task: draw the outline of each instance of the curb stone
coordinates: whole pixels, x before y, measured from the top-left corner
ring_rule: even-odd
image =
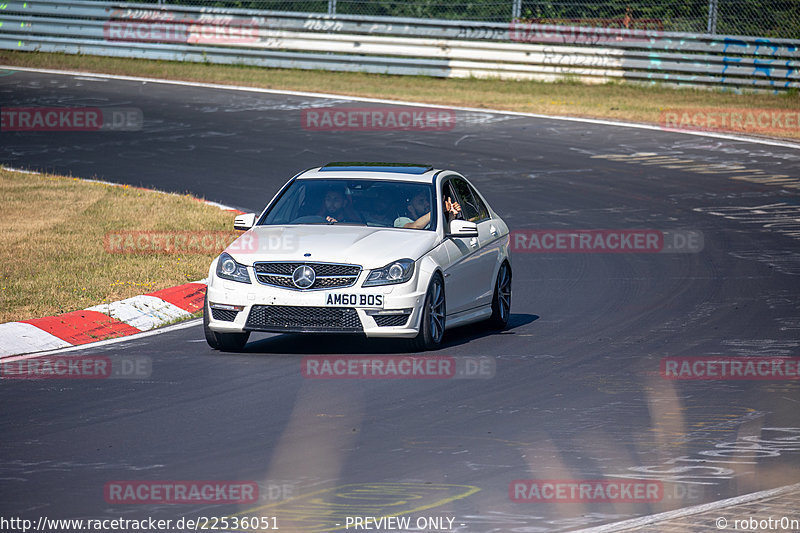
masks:
[[[87,344],[103,340],[127,336],[154,329],[181,320],[190,318],[195,313],[202,310],[206,287],[205,279],[160,290],[150,293],[53,316],[0,324],[0,358],[33,353]],[[79,179],[86,182],[172,194],[161,191],[90,179]],[[202,199],[196,199],[200,202],[237,214],[244,214],[240,210]],[[3,166],[5,170],[35,174],[40,173]]]

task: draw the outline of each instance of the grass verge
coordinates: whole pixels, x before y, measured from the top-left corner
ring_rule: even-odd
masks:
[[[684,89],[656,85],[648,86],[619,83],[588,85],[568,81],[553,83],[488,79],[444,79],[423,77],[262,68],[258,67],[218,65],[72,55],[0,51],[0,64],[24,67],[57,69],[258,87],[274,89],[332,93],[342,95],[395,99],[442,105],[488,108],[533,113],[596,118],[658,124],[664,109],[730,110],[735,109],[765,109],[795,112],[800,108],[800,93],[793,91],[777,95],[760,93],[738,94],[714,90]],[[800,124],[768,132],[773,137],[800,139]]]
[[[238,235],[231,230],[234,214],[199,202],[193,197],[90,182],[55,175],[23,173],[0,168],[0,195],[3,205],[0,216],[0,323],[52,315],[84,308],[205,278],[211,261],[219,253],[202,247],[182,247],[183,253],[154,253],[143,245],[117,249],[127,253],[113,253],[106,236],[123,232],[134,236],[141,232],[185,232],[204,236],[208,231],[229,233],[228,243]]]

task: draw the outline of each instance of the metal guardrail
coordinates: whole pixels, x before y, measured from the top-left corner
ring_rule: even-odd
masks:
[[[443,77],[486,77],[551,80],[567,78],[593,83],[620,80],[741,89],[746,88],[774,90],[800,88],[800,40],[705,35],[636,30],[541,25],[516,21],[509,24],[301,13],[77,1],[65,3],[54,0],[0,1],[0,49],[263,66],[268,67],[332,70]]]

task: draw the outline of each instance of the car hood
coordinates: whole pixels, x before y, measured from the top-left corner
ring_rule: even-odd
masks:
[[[402,258],[418,259],[434,247],[439,237],[435,231],[339,225],[295,225],[291,226],[257,226],[250,229],[229,245],[226,251],[238,262],[248,266],[258,261],[282,261],[335,262],[361,265],[365,269],[379,268],[394,260]]]

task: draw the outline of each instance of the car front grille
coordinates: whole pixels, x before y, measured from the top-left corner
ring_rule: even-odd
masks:
[[[341,288],[354,285],[361,271],[361,267],[357,265],[328,263],[300,262],[256,262],[254,266],[256,277],[261,284],[296,290],[307,290]],[[292,275],[296,268],[303,265],[311,267],[315,272],[316,278],[312,286],[305,289],[300,289],[294,285]]]
[[[317,332],[340,333],[354,333],[364,331],[355,308],[327,307],[275,306],[269,305],[253,305],[245,326],[247,330],[279,332]]]
[[[231,322],[234,321],[238,313],[238,311],[227,310],[211,308],[212,317],[216,320],[225,321]]]
[[[401,326],[405,325],[409,318],[410,314],[390,314],[388,315],[374,315],[373,318],[379,327],[394,327]]]

